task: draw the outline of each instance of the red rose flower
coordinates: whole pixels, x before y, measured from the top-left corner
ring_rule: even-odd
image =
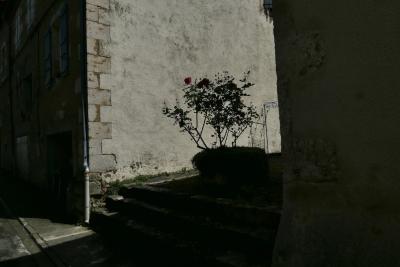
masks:
[[[190,77],[186,77],[184,80],[184,81],[186,85],[190,85],[192,82],[192,78]]]

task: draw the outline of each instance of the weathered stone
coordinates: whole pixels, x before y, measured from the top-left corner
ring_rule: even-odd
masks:
[[[89,144],[89,155],[97,155],[102,154],[102,139],[90,139]],[[107,140],[109,139],[104,139]]]
[[[110,41],[102,40],[98,40],[98,55],[106,57],[111,57],[111,46]]]
[[[90,171],[93,172],[104,172],[114,170],[116,166],[116,162],[115,157],[114,155],[94,155],[90,157]]]
[[[111,62],[110,58],[106,57],[99,56],[93,55],[88,54],[88,71],[106,73],[110,73],[111,71]]]
[[[112,138],[112,125],[111,123],[95,122],[89,122],[89,138],[102,139]]]
[[[102,89],[112,89],[113,85],[112,87],[112,82],[113,80],[111,74],[101,74],[99,75],[100,81],[100,86],[98,86]]]
[[[98,19],[99,19],[99,23],[107,25],[110,25],[110,20],[109,11],[108,9],[100,8],[98,10],[99,14]]]
[[[91,122],[99,122],[100,120],[100,106],[98,105],[88,105],[88,120]]]
[[[88,104],[101,105],[105,106],[110,105],[111,105],[111,91],[109,90],[89,89],[88,90]]]
[[[100,118],[101,122],[111,122],[113,121],[112,106],[100,106]]]
[[[88,54],[97,55],[99,54],[99,46],[98,41],[97,39],[89,38],[87,40],[87,52]]]
[[[196,12],[191,16],[183,15],[194,7],[190,2],[180,1],[166,4],[163,0],[141,2],[138,9],[138,1],[117,1],[111,1],[111,8],[107,11],[99,8],[99,24],[104,14],[104,19],[111,19],[110,27],[111,40],[99,40],[99,55],[111,58],[111,73],[107,74],[99,73],[99,85],[101,89],[110,89],[112,94],[112,108],[113,118],[105,118],[105,109],[100,112],[100,120],[113,122],[113,140],[103,140],[102,152],[116,154],[118,161],[118,173],[132,173],[131,162],[144,163],[140,169],[144,173],[150,173],[154,171],[172,171],[191,166],[190,159],[198,150],[184,136],[178,135],[178,129],[159,114],[164,100],[170,105],[174,103],[176,98],[180,99],[180,88],[186,75],[198,76],[203,75],[211,76],[229,66],[229,71],[238,78],[247,70],[251,70],[250,80],[256,85],[249,90],[250,99],[260,112],[265,101],[276,101],[276,73],[274,51],[273,24],[267,21],[257,1],[244,2],[227,0],[212,1],[206,5],[195,5]],[[269,115],[269,120],[274,115],[273,126],[268,124],[269,153],[274,141],[273,152],[280,152],[279,127],[279,112]],[[265,148],[265,127],[260,126],[258,133],[261,147]],[[238,144],[247,143],[246,132]],[[243,32],[239,37],[234,32]],[[154,156],[147,157],[148,153]],[[207,17],[207,22],[202,20]]]
[[[102,153],[107,154],[112,154],[114,150],[113,149],[113,140],[111,139],[103,139],[101,143],[101,147]]]
[[[91,21],[87,21],[87,36],[90,38],[98,39],[103,40],[110,40],[110,26]]]
[[[88,79],[88,87],[91,88],[98,88],[99,86],[99,81],[98,76],[97,74],[92,72],[88,72],[87,81]]]
[[[88,5],[87,3],[86,8],[87,13],[86,11],[87,20],[97,22],[99,21],[99,8],[97,6],[89,4]]]
[[[98,6],[108,9],[110,8],[110,0],[87,0],[87,3]]]
[[[90,194],[91,195],[100,195],[104,192],[102,192],[102,187],[100,182],[98,181],[94,181],[96,182],[90,182],[89,186]]]

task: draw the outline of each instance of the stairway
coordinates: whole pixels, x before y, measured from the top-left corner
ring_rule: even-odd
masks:
[[[132,186],[121,188],[119,196],[109,196],[106,201],[106,209],[95,213],[93,217],[93,225],[101,233],[107,236],[114,245],[136,257],[145,266],[198,266],[270,266],[271,257],[276,233],[280,217],[280,209],[276,207],[256,207],[234,204],[227,200],[215,199],[204,196],[194,196],[183,193],[177,193],[164,188],[149,186]]]

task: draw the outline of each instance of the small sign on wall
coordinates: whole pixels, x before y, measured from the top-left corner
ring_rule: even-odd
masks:
[[[281,151],[280,121],[279,116],[279,106],[277,101],[269,101],[265,102],[261,109],[260,115],[261,115],[258,121],[254,123],[250,130],[249,142],[249,146],[254,147],[258,147],[264,149],[266,153],[280,153]]]
[[[279,106],[278,101],[269,101],[264,103],[264,107],[263,114],[264,112],[265,138],[265,149],[266,153],[281,153],[281,142],[280,127],[279,110]]]

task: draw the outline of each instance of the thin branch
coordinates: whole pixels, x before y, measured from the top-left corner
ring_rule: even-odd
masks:
[[[200,133],[197,128],[196,126],[196,129],[195,129],[198,135],[197,143],[200,139],[201,140],[203,144],[207,149],[208,147],[202,136],[204,129],[207,117],[205,116],[207,116],[207,112],[206,112],[203,123]]]
[[[195,129],[196,132],[198,136],[197,142],[200,140],[207,149],[208,147],[201,135],[197,129]]]
[[[198,148],[205,149],[208,147],[206,146],[207,147],[203,147],[200,145],[199,144],[195,137],[193,135],[191,131],[186,127],[184,127],[184,130],[186,130],[192,139],[196,144]]]
[[[200,133],[200,135],[202,135],[205,125],[207,118],[208,112],[206,112],[204,116],[204,119],[202,127]]]
[[[196,118],[195,116],[196,122],[196,130],[198,127],[198,112],[196,109]]]
[[[217,129],[217,134],[220,146],[222,146],[221,132],[219,126]]]
[[[224,145],[225,146],[228,139],[229,133],[230,132],[228,128],[227,127],[225,135],[223,139]]]
[[[236,135],[234,139],[235,145],[235,147],[238,139],[248,127],[248,126],[244,127],[238,134],[239,135]]]

